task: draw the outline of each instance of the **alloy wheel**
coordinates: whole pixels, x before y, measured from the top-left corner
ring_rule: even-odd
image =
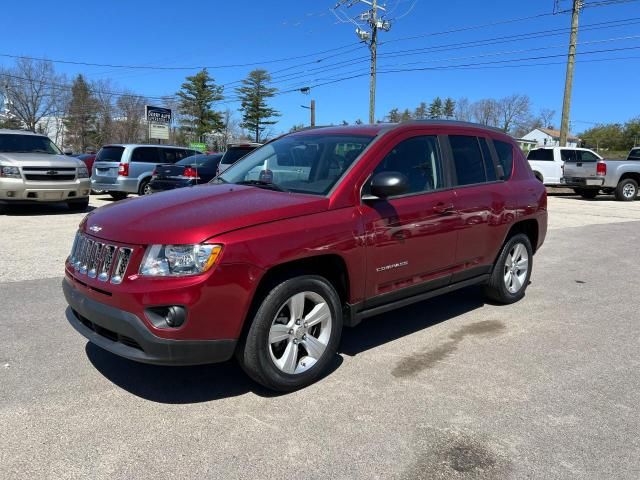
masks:
[[[631,198],[635,198],[636,194],[636,190],[635,186],[631,183],[627,183],[627,184],[623,186],[622,192],[624,197],[628,199]]]
[[[288,299],[280,308],[273,320],[269,331],[268,346],[270,357],[276,367],[281,371],[287,374],[299,374],[311,368],[324,354],[330,339],[333,322],[330,308],[326,300],[316,292],[307,291],[298,293]]]
[[[504,268],[504,283],[509,293],[514,294],[518,293],[522,288],[526,280],[529,268],[529,258],[527,248],[521,243],[516,243],[509,252],[506,258]]]

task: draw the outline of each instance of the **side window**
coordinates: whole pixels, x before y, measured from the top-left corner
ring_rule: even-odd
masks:
[[[177,160],[181,159],[177,157],[176,153],[177,151],[173,149],[167,148],[161,148],[160,150],[159,148],[162,163],[172,164],[176,162]]]
[[[486,138],[479,137],[478,140],[480,144],[481,149],[488,181],[497,181],[497,175],[495,170],[495,166],[487,142]]]
[[[409,179],[409,193],[429,192],[443,187],[442,163],[440,150],[437,136],[420,136],[407,139],[397,144],[385,157],[375,169],[373,175],[383,172],[400,172]]]
[[[513,146],[510,144],[505,142],[494,140],[494,146],[498,156],[498,160],[504,171],[505,179],[509,179],[511,176],[513,168]]]
[[[576,162],[577,160],[576,151],[574,150],[570,150],[562,149],[561,152],[561,157],[562,161],[569,162]]]
[[[530,151],[527,157],[528,160],[547,161],[554,161],[554,157],[553,153],[554,153],[552,149],[535,149]]]
[[[151,163],[158,163],[159,159],[158,160],[157,149],[154,147],[139,147],[134,150],[131,160],[132,162]]]
[[[595,162],[599,161],[599,158],[593,153],[589,151],[586,151],[582,150],[577,152],[578,156],[578,161],[583,162]]]
[[[487,180],[484,164],[477,137],[471,136],[462,136],[450,135],[449,139],[452,151],[455,167],[458,185],[467,185],[485,183]]]

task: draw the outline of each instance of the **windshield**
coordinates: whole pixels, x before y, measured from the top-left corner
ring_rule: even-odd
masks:
[[[280,189],[294,192],[324,195],[330,191],[348,168],[371,141],[372,136],[326,135],[313,134],[287,136],[268,144],[253,152],[231,167],[220,176],[220,180],[230,183],[246,183],[274,185]]]
[[[56,145],[47,137],[35,135],[7,134],[0,134],[0,152],[11,153],[40,153],[58,155],[62,153]]]

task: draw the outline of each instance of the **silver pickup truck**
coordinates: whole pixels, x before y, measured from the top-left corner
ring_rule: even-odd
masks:
[[[59,149],[47,136],[24,131],[0,129],[0,210],[7,205],[27,203],[66,203],[72,211],[84,211],[88,207],[90,190],[89,172],[83,162],[75,158],[63,155]]]
[[[640,182],[640,146],[631,150],[626,160],[613,160],[605,159],[594,161],[565,160],[564,173],[560,183],[572,189],[585,198],[595,198],[599,193],[614,194],[618,201],[632,201],[636,199]]]

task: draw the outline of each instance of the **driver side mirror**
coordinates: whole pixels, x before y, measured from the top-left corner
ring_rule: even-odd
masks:
[[[409,191],[409,182],[406,176],[398,172],[382,172],[375,175],[370,182],[370,195],[364,195],[365,200],[381,199],[401,195]]]

